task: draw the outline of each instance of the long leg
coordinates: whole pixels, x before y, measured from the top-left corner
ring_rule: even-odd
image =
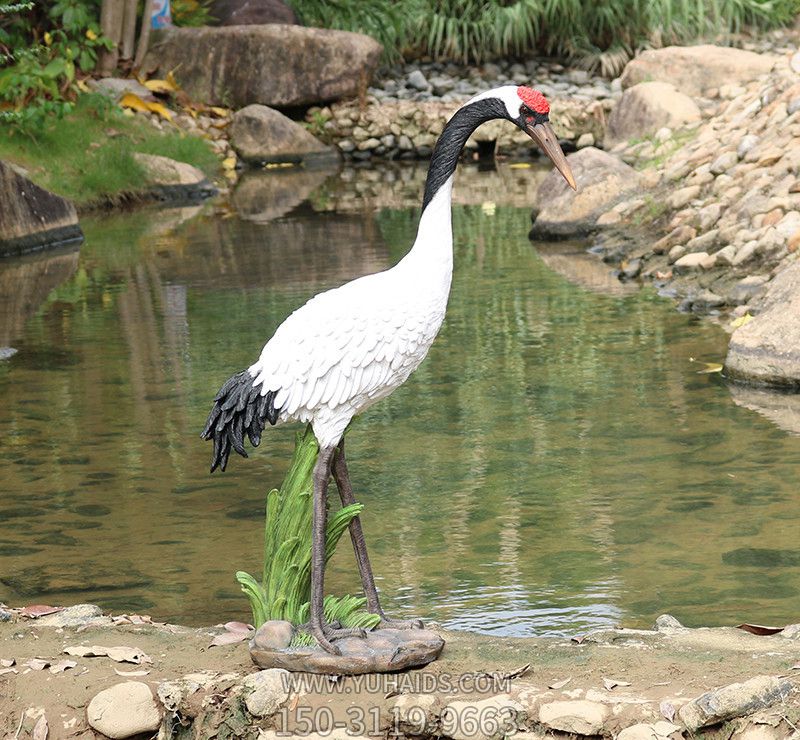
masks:
[[[421,620],[395,620],[387,617],[381,606],[371,566],[368,555],[360,517],[356,516],[350,522],[349,529],[357,563],[367,601],[368,611],[381,617],[381,627],[407,628],[419,628],[423,626]],[[341,439],[333,461],[333,474],[343,506],[347,506],[356,502],[349,476],[345,456],[344,439]]]
[[[320,449],[313,473],[313,501],[310,614],[309,629],[321,647],[331,654],[340,655],[341,651],[331,641],[341,637],[356,635],[365,636],[364,630],[355,629],[336,629],[324,622],[324,582],[327,516],[327,489],[331,471],[332,459],[335,451],[335,447]]]

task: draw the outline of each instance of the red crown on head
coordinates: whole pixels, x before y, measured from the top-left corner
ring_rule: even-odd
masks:
[[[524,86],[517,87],[518,96],[526,106],[535,112],[541,114],[548,114],[550,109],[549,104],[542,94],[538,91]]]

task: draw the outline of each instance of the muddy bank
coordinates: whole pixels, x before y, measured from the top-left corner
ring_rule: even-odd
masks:
[[[147,618],[102,615],[99,608],[83,605],[34,620],[4,609],[0,632],[0,725],[5,737],[32,737],[36,724],[47,723],[50,738],[73,737],[128,737],[139,731],[166,738],[274,737],[286,732],[340,737],[397,735],[422,737],[593,736],[625,738],[688,737],[701,729],[704,737],[747,738],[792,738],[800,718],[800,629],[795,624],[774,635],[755,635],[735,628],[685,629],[670,617],[661,617],[653,631],[619,629],[592,633],[579,638],[494,638],[462,632],[441,632],[447,643],[441,659],[421,670],[386,676],[371,675],[338,679],[257,670],[250,661],[246,641],[217,645],[219,635],[234,634],[223,627],[193,628],[153,623]]]

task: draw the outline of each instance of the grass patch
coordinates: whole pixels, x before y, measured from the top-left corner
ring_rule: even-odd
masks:
[[[671,138],[659,143],[654,136],[643,139],[640,141],[649,141],[654,145],[655,151],[654,155],[650,159],[638,161],[635,167],[638,171],[655,168],[658,169],[663,167],[668,159],[679,149],[696,137],[699,130],[699,127],[691,130],[680,130],[675,132]]]
[[[209,176],[216,174],[220,163],[207,141],[180,131],[160,132],[140,116],[128,117],[102,95],[88,94],[80,97],[74,110],[62,119],[49,121],[41,128],[24,132],[10,127],[0,129],[0,158],[24,167],[37,184],[83,205],[118,199],[121,195],[142,192],[146,189],[145,173],[132,157],[135,152],[161,155],[196,166]]]

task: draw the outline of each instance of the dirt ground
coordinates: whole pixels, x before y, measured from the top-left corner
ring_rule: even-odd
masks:
[[[795,692],[779,710],[791,728],[800,717],[800,634],[759,636],[733,628],[695,629],[667,629],[660,631],[613,630],[588,634],[582,641],[552,638],[498,638],[459,632],[441,632],[447,643],[440,659],[423,669],[394,675],[314,679],[294,686],[289,705],[267,719],[232,720],[227,727],[226,698],[232,687],[257,669],[250,660],[247,642],[210,646],[214,637],[226,632],[221,626],[199,629],[147,623],[112,623],[108,616],[75,627],[47,627],[37,620],[16,615],[0,627],[0,738],[32,738],[38,717],[45,715],[50,738],[102,737],[89,728],[85,709],[95,693],[126,680],[144,681],[156,693],[161,682],[203,672],[207,684],[188,705],[180,707],[186,732],[179,737],[257,737],[258,730],[303,731],[303,718],[297,707],[311,706],[311,717],[320,718],[319,709],[347,725],[345,735],[389,735],[404,731],[396,722],[397,697],[406,694],[419,698],[426,711],[459,699],[481,700],[502,693],[530,708],[552,701],[583,699],[608,703],[614,710],[602,733],[611,736],[629,724],[663,718],[665,706],[677,707],[706,691],[759,675],[784,676],[794,683]],[[137,661],[124,663],[107,656],[69,656],[64,649],[81,645],[134,648],[115,656]],[[62,660],[76,662],[63,670]],[[526,729],[541,731],[534,721]]]

